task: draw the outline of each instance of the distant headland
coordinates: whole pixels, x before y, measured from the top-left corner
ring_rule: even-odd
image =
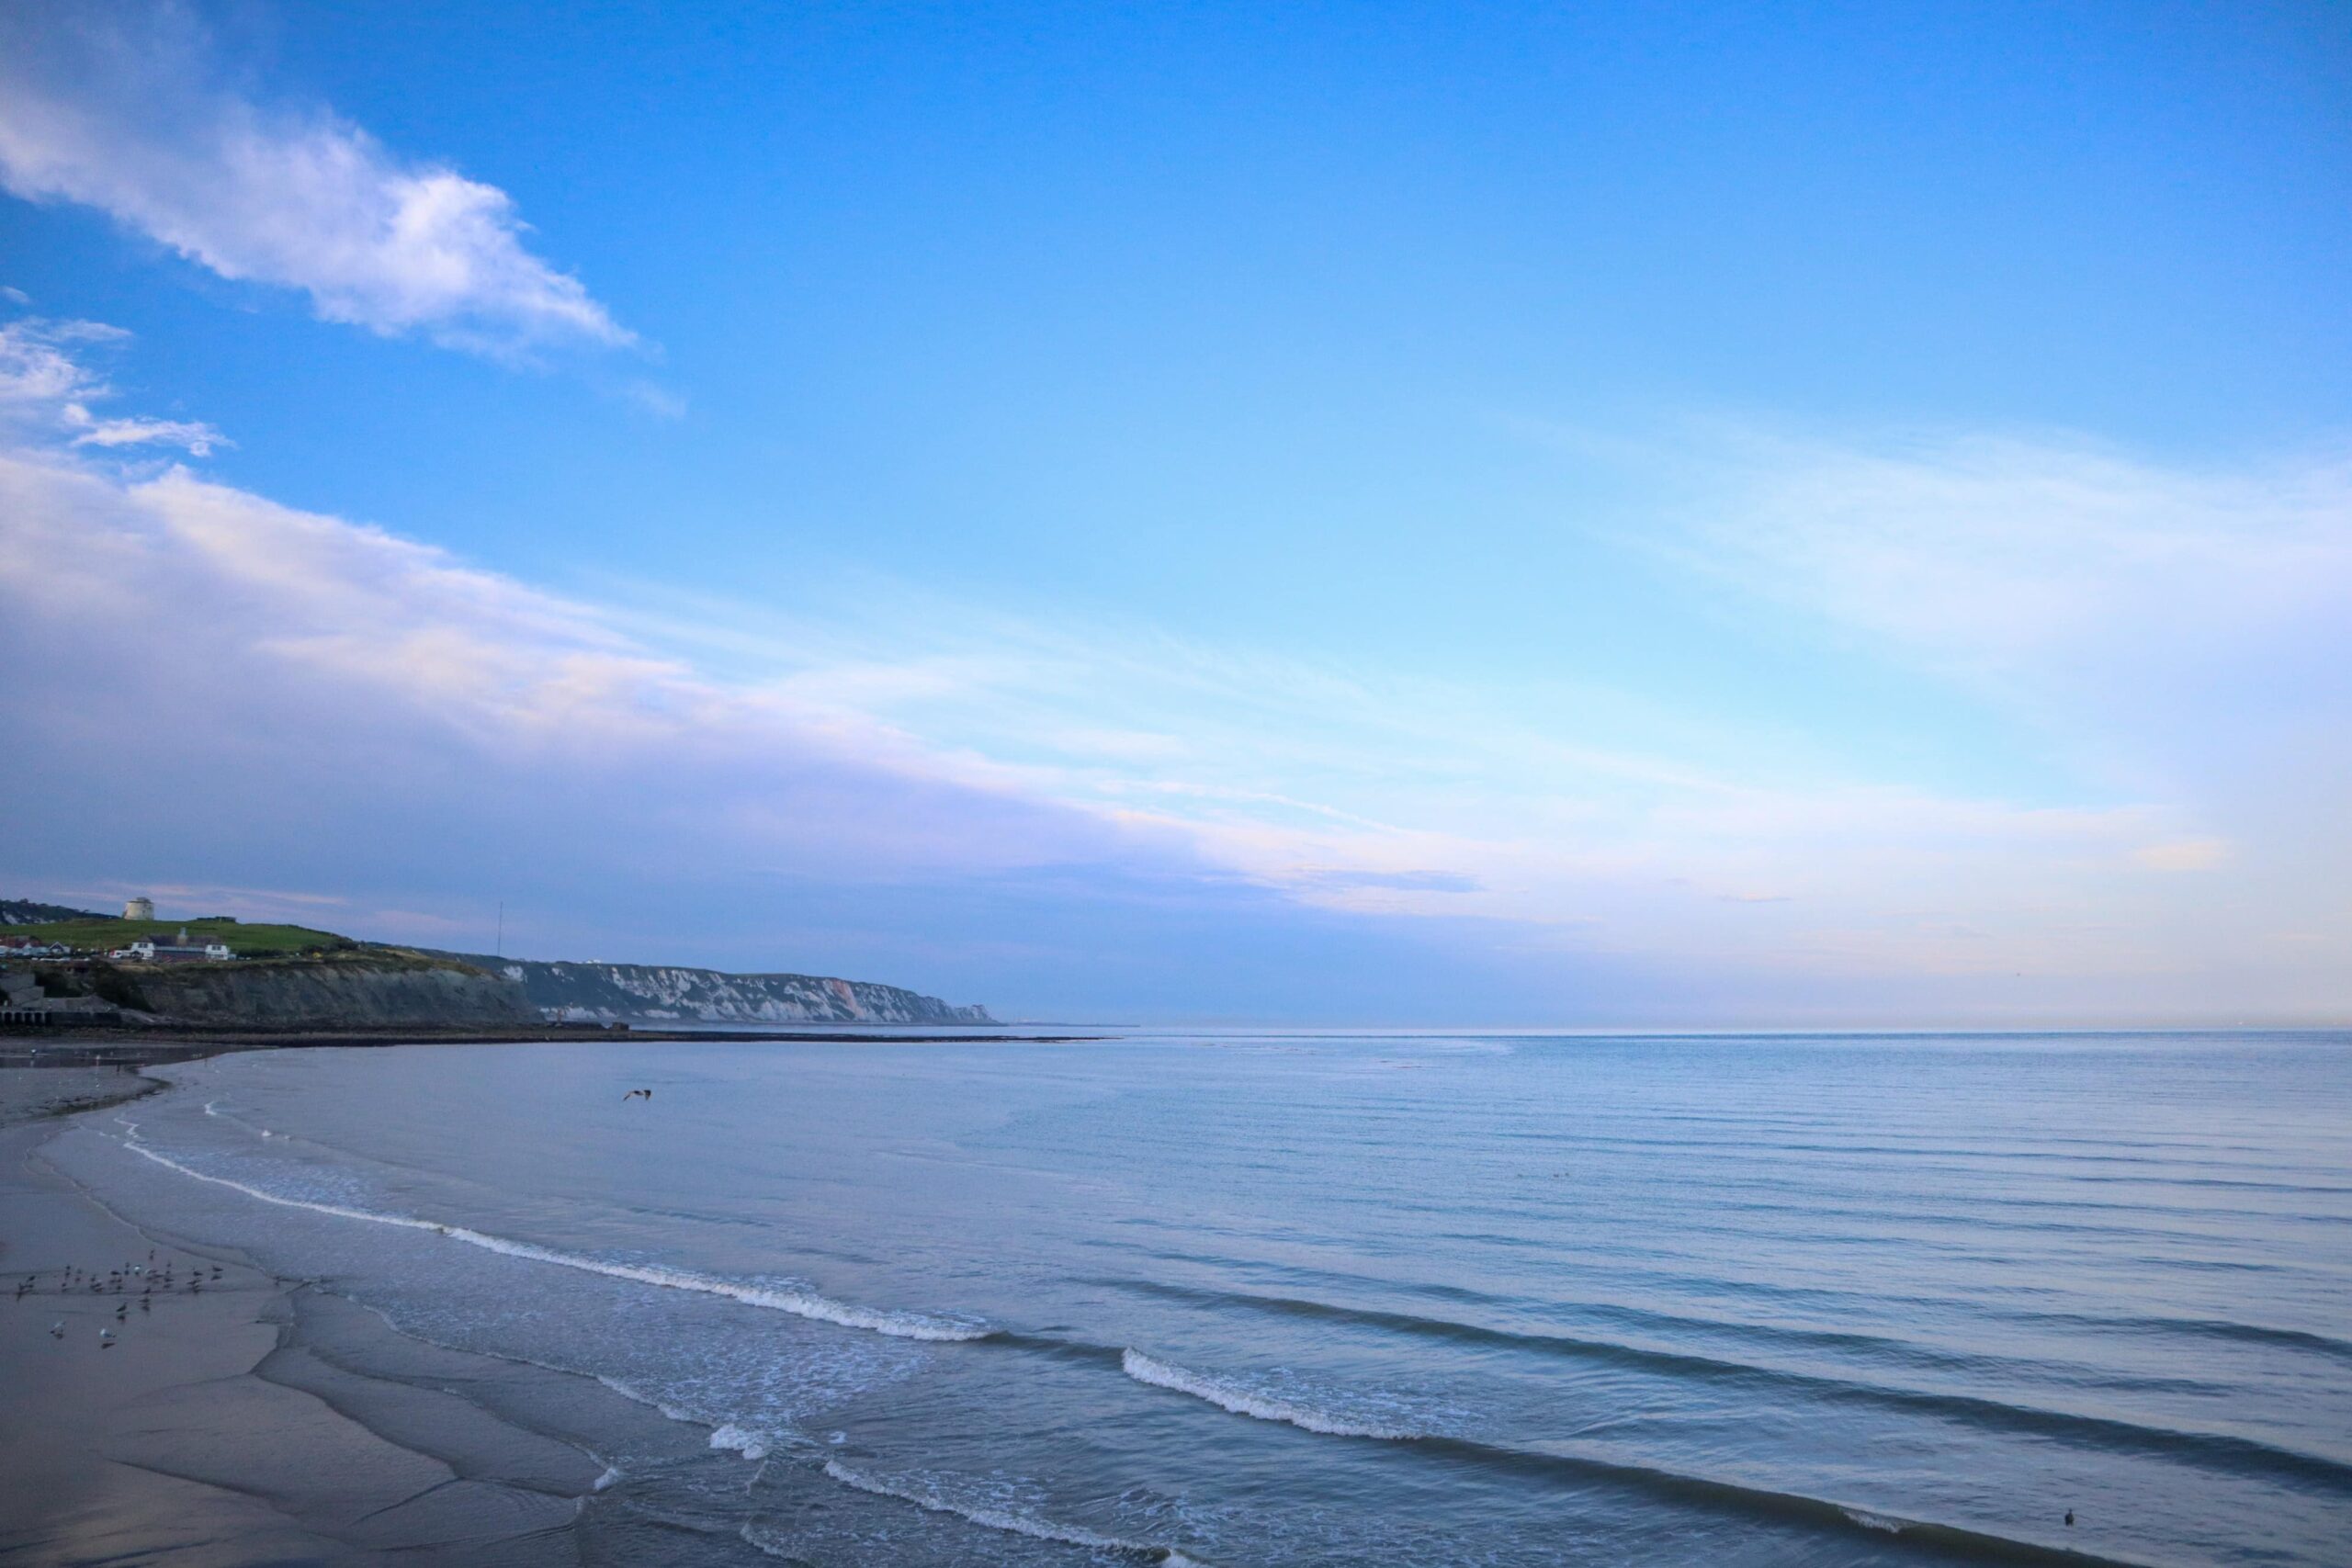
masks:
[[[736,974],[684,966],[537,961],[384,944],[298,925],[246,923],[224,915],[159,920],[152,899],[133,898],[119,915],[27,900],[0,899],[0,1030],[117,1027],[314,1031],[391,1029],[537,1031],[554,1025],[993,1025],[989,1011],[880,983],[788,973]]]

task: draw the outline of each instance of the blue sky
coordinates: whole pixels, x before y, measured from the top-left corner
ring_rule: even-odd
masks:
[[[218,818],[16,839],[0,866],[24,892],[287,913],[379,935],[470,946],[502,897],[520,951],[858,973],[1032,1014],[1601,1024],[2292,1020],[2352,1016],[2352,22],[2335,6],[786,7],[277,6],[21,8],[0,24],[0,390],[8,476],[0,650],[43,679],[2,696],[7,794],[123,814],[155,786],[198,781]]]

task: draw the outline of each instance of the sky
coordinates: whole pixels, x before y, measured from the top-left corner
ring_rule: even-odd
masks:
[[[2352,15],[2337,4],[916,6],[157,5],[0,6],[0,895],[280,919],[447,948],[513,953],[853,975],[1038,1020],[1691,1028],[2292,1023],[2352,1020]]]

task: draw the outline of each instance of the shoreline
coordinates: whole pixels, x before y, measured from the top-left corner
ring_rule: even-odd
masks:
[[[401,1557],[558,1565],[582,1560],[577,1527],[609,1474],[584,1443],[506,1423],[458,1390],[516,1373],[491,1359],[409,1340],[360,1307],[311,1283],[270,1277],[235,1250],[136,1225],[43,1159],[41,1149],[76,1116],[169,1087],[131,1070],[0,1068],[0,1371],[12,1417],[0,1432],[0,1558],[22,1562],[161,1561],[203,1568],[272,1560],[339,1564]],[[104,1075],[59,1093],[42,1085],[62,1073]]]
[[[1110,1038],[1100,1034],[920,1033],[881,1032],[891,1025],[856,1032],[836,1028],[763,1031],[613,1029],[593,1026],[550,1026],[532,1029],[383,1028],[226,1030],[182,1028],[0,1029],[0,1073],[17,1070],[123,1069],[168,1065],[243,1051],[391,1047],[407,1045],[635,1043],[1078,1043]],[[0,1105],[0,1126],[7,1121],[6,1105]]]
[[[288,1041],[180,1040],[148,1062],[0,1064],[0,1386],[9,1390],[0,1448],[0,1562],[51,1564],[137,1562],[208,1568],[293,1562],[329,1568],[403,1562],[553,1568],[686,1557],[709,1568],[760,1568],[775,1556],[730,1517],[717,1530],[663,1500],[678,1476],[719,1476],[729,1495],[769,1472],[763,1457],[742,1481],[730,1429],[588,1372],[422,1337],[339,1289],[334,1276],[277,1278],[234,1244],[169,1222],[140,1221],[47,1158],[48,1145],[107,1111],[175,1086],[140,1070],[233,1051],[282,1048]],[[172,1288],[148,1298],[137,1269],[172,1265]],[[340,1044],[342,1036],[304,1035],[300,1044]]]

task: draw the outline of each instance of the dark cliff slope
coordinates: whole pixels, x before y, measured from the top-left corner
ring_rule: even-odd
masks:
[[[381,1026],[487,1026],[538,1023],[541,1020],[514,980],[464,964],[393,949],[321,958],[245,959],[216,964],[111,965],[109,988],[119,992],[115,999],[180,1022],[209,1027],[310,1028]]]
[[[449,955],[518,982],[532,1006],[547,1015],[607,1021],[636,1019],[754,1023],[838,1022],[936,1024],[986,1024],[994,1022],[983,1006],[958,1006],[896,986],[790,974],[731,974],[706,969],[641,964],[513,960],[477,954]]]

